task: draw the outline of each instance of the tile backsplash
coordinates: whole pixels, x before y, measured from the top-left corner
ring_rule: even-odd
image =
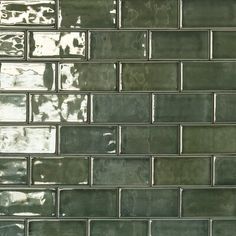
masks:
[[[0,236],[192,236],[236,236],[236,227],[236,75],[236,0],[1,0],[0,5]]]

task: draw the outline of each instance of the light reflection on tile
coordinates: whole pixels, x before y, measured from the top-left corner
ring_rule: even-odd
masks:
[[[24,236],[24,222],[22,221],[0,221],[0,235],[3,236]]]

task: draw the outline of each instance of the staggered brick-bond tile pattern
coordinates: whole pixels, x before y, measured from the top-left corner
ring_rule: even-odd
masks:
[[[236,0],[230,0],[1,0],[0,5],[0,236],[236,236]]]

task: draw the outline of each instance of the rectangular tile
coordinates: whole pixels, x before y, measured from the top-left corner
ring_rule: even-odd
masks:
[[[81,153],[90,154],[97,154],[116,153],[117,145],[117,130],[115,126],[65,126],[61,127],[60,138],[61,142],[60,147],[61,153],[66,154],[83,154]]]
[[[93,94],[93,108],[92,106],[93,112],[93,122],[101,123],[105,123],[107,122],[112,123],[127,122],[134,123],[132,122],[143,123],[150,123],[151,118],[150,105],[150,94]]]
[[[235,236],[236,234],[236,221],[232,220],[214,220],[212,224],[213,226],[213,235],[216,236]]]
[[[233,10],[236,6],[236,2],[233,0],[227,0],[223,1],[219,0],[197,0],[199,1],[191,0],[183,0],[183,27],[235,27],[236,25],[236,15]]]
[[[236,58],[236,47],[235,43],[236,37],[236,32],[234,31],[225,31],[219,32],[221,31],[215,31],[217,32],[213,32],[213,58],[217,59],[220,58],[230,58]]]
[[[178,193],[177,189],[123,189],[121,193],[121,216],[124,217],[178,217]]]
[[[22,221],[0,221],[0,235],[7,236],[13,236],[11,235],[20,236],[25,236],[24,231],[24,222]]]
[[[32,114],[31,118],[33,122],[78,122],[80,123],[87,122],[87,112],[88,96],[84,94],[55,94],[51,95],[47,94],[33,94],[31,97]]]
[[[60,0],[59,11],[60,27],[63,28],[116,28],[116,18],[117,0],[102,0],[90,1],[84,0],[80,1],[68,0]]]
[[[60,90],[76,90],[87,91],[91,90],[105,91],[112,90],[112,91],[116,90],[117,86],[117,77],[116,79],[117,74],[116,67],[117,67],[115,63],[73,63],[75,64],[69,63],[64,63],[60,65]]]
[[[236,62],[232,62],[226,61],[228,62],[183,62],[183,89],[186,90],[236,90],[236,80],[234,79],[236,76]]]
[[[152,48],[151,57],[153,59],[208,59],[208,31],[152,31],[151,42],[151,46]]]
[[[154,101],[154,114],[156,122],[211,122],[213,119],[213,98],[212,94],[156,94]]]
[[[0,95],[0,122],[26,122],[26,95],[22,94],[4,94]]]
[[[127,158],[117,157],[101,158],[95,157],[93,160],[93,184],[96,185],[146,185],[150,184],[150,162],[149,158]]]
[[[210,158],[206,157],[182,157],[184,158],[178,157],[170,157],[172,158],[167,157],[159,158],[155,158],[154,167],[154,183],[157,185],[211,185],[211,162]]]
[[[232,153],[236,152],[236,126],[230,125],[232,126],[225,126],[187,126],[183,128],[183,153]]]
[[[147,59],[147,35],[146,31],[92,31],[90,36],[91,40],[90,43],[91,47],[90,56],[91,59]]]
[[[165,236],[193,236],[207,236],[209,235],[208,222],[207,220],[157,220],[153,221],[152,220],[151,229],[152,235]]]
[[[133,28],[139,28],[137,27],[144,28],[144,27],[151,28],[177,28],[178,24],[178,1],[176,0],[155,1],[143,0],[121,0],[121,21],[122,27]]]
[[[33,0],[35,1],[29,0],[12,0],[8,1],[0,1],[0,26],[22,26],[26,27],[31,26],[46,26],[51,27],[55,25],[55,16],[56,18],[55,8],[56,8],[54,0]]]
[[[91,236],[111,235],[114,236],[147,236],[148,234],[148,226],[147,221],[139,221],[131,220],[133,221],[117,220],[100,220],[98,221],[91,221]]]
[[[178,130],[177,126],[123,126],[121,130],[121,154],[153,154],[157,153],[162,154],[174,154],[178,152]]]
[[[55,216],[55,192],[51,190],[31,190],[33,189],[23,190],[18,189],[14,190],[0,190],[0,215],[5,217],[16,216],[28,217],[37,216],[45,216],[49,217],[51,216]]]
[[[35,184],[70,184],[81,185],[88,184],[89,174],[89,165],[88,158],[84,157],[46,157],[41,158],[37,157],[32,159],[32,183]]]
[[[122,63],[122,90],[127,91],[150,91],[154,90],[169,91],[176,91],[178,86],[178,63]]]
[[[22,184],[26,184],[27,182],[27,162],[26,158],[22,158],[12,157],[7,158],[3,157],[5,158],[0,158],[0,174],[1,172],[0,184],[15,184],[13,185]]]
[[[29,52],[29,56],[33,58],[66,58],[85,59],[85,50],[86,52],[85,46],[86,34],[84,31],[70,32],[58,32],[56,31],[52,32],[43,32],[29,32],[29,43],[30,47]]]
[[[19,58],[23,58],[24,56],[24,32],[7,32],[1,31],[0,34],[0,57],[6,57]]]
[[[117,211],[117,189],[78,189],[76,190],[65,190],[60,192],[60,215],[63,217],[116,217],[118,212]]]
[[[65,235],[74,236],[86,236],[86,222],[84,221],[68,220],[70,221],[59,221],[53,220],[54,221],[49,220],[51,221],[30,221],[29,224],[29,236],[50,236],[54,235],[67,236]]]
[[[219,216],[226,217],[232,217],[236,215],[235,209],[236,207],[235,199],[236,195],[236,189],[183,189],[183,204],[182,202],[183,215],[185,217],[221,217]]]
[[[36,126],[0,126],[0,153],[54,153],[55,151],[56,131],[55,127],[51,126],[38,127]]]

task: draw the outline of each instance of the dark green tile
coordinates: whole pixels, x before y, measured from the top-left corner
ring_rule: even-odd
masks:
[[[216,97],[216,121],[221,122],[235,122],[236,120],[236,105],[235,107],[236,99],[236,94],[217,94]]]
[[[236,189],[184,189],[183,194],[182,212],[184,217],[216,217],[223,216],[225,217],[236,216],[236,204],[235,200],[236,196]]]
[[[0,221],[0,235],[5,236],[25,236],[24,229],[24,222],[22,221]]]
[[[146,31],[91,31],[91,50],[90,55],[91,59],[147,59],[147,35]]]
[[[124,189],[121,193],[121,216],[126,217],[178,217],[178,189]]]
[[[116,0],[100,0],[92,1],[82,0],[78,1],[72,0],[60,0],[60,27],[63,28],[114,28],[116,25]]]
[[[200,158],[194,157],[190,158],[186,157],[182,158],[178,157],[174,158],[168,158],[156,158],[154,164],[155,162],[154,169],[154,183],[158,185],[209,185],[211,182],[211,162],[210,158],[206,157],[198,157]]]
[[[116,75],[117,75],[116,68],[116,64],[112,63],[78,63],[72,64],[64,63],[60,65],[60,82],[61,82],[60,86],[62,90],[82,90],[80,91],[97,90],[103,91],[110,90],[116,90],[117,86],[117,82]]]
[[[93,160],[93,183],[96,185],[148,185],[150,182],[150,162],[149,158],[123,158],[119,157],[111,158],[99,158],[95,157]]]
[[[177,126],[123,126],[121,132],[121,153],[126,154],[138,154],[136,153],[144,154],[142,153],[151,154],[159,153],[162,154],[166,153],[169,154],[173,154],[178,152],[178,130]]]
[[[29,56],[33,58],[70,58],[85,59],[86,50],[85,48],[86,34],[84,31],[68,32],[60,32],[56,31],[52,32],[48,32],[44,31],[45,32],[29,32]]]
[[[183,153],[232,153],[236,152],[236,126],[187,126],[183,128]]]
[[[157,94],[154,101],[155,107],[155,121],[158,122],[211,122],[213,114],[213,98],[212,94]]]
[[[38,216],[45,216],[49,217],[51,216],[55,216],[55,192],[50,190],[25,190],[16,189],[12,190],[0,190],[0,216],[20,216],[24,217],[29,216],[27,217]]]
[[[158,0],[160,1],[152,0],[122,0],[121,10],[122,12],[121,17],[122,15],[121,21],[122,27],[132,28],[135,27],[139,27],[156,28],[154,27],[163,28],[177,28],[178,24],[178,0]]]
[[[153,236],[208,236],[208,221],[206,220],[160,220],[158,221],[152,221],[151,231]]]
[[[236,183],[236,171],[235,173],[236,167],[236,158],[234,157],[216,157],[215,162],[215,184],[218,185],[235,185]]]
[[[236,221],[232,220],[214,220],[212,224],[213,226],[213,236],[236,236]]]
[[[67,190],[61,191],[60,196],[60,215],[64,217],[113,217],[117,216],[117,190],[113,189],[81,189],[77,190]]]
[[[135,90],[139,91],[166,90],[168,91],[177,90],[178,70],[178,63],[122,63],[122,89],[126,91],[135,91]]]
[[[236,47],[235,43],[236,37],[236,32],[234,31],[223,32],[217,31],[219,32],[215,31],[217,32],[213,32],[213,58],[235,58],[236,56]]]
[[[118,221],[110,220],[102,220],[100,221],[91,221],[91,236],[106,236],[110,235],[115,236],[147,236],[148,234],[148,226],[147,222],[143,221],[132,221],[116,220]]]
[[[49,158],[34,158],[32,162],[32,169],[33,173],[32,176],[33,184],[88,184],[89,173],[88,164],[88,158],[78,157],[62,157],[60,158],[53,157]]]
[[[135,122],[140,123],[150,123],[151,118],[150,117],[150,96],[147,94],[93,94],[93,121],[99,123],[103,123],[108,122],[112,123],[121,122],[127,122],[131,123]]]
[[[205,31],[152,31],[152,49],[151,58],[154,59],[208,59],[208,33]]]
[[[234,10],[236,6],[236,2],[233,0],[223,0],[225,1],[219,0],[183,0],[183,27],[235,27],[236,25],[236,15]]]
[[[236,90],[236,79],[235,81],[236,74],[236,63],[234,62],[183,62],[183,89],[186,90]]]
[[[68,221],[57,221],[53,220],[55,221],[30,221],[29,224],[29,236],[78,236],[86,236],[86,222],[72,220]]]
[[[27,178],[27,162],[26,158],[16,158],[10,157],[8,158],[0,158],[0,174],[1,172],[0,184],[15,184],[13,185],[22,184],[26,184]]]
[[[115,126],[65,126],[61,128],[60,137],[61,142],[60,147],[61,153],[68,154],[80,154],[84,153],[86,154],[90,153],[93,154],[97,154],[116,153],[117,143],[117,130]]]

